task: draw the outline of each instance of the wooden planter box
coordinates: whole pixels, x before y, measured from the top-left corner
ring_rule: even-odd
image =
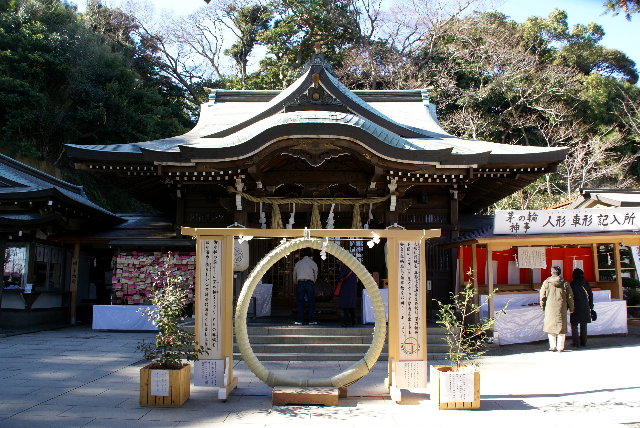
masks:
[[[151,372],[160,369],[155,368],[155,362],[140,369],[140,406],[147,406],[170,407],[179,407],[190,397],[190,364],[186,364],[180,369],[166,370],[169,374],[168,396],[162,396],[152,395],[151,380]]]
[[[448,402],[442,401],[443,395],[447,396],[443,393],[443,389],[449,387],[443,381],[441,384],[441,374],[444,372],[456,371],[456,366],[446,365],[431,365],[430,373],[431,389],[431,400],[435,402],[440,410],[451,410],[458,409],[463,410],[476,409],[480,409],[480,374],[477,370],[473,372],[473,401],[446,401]]]

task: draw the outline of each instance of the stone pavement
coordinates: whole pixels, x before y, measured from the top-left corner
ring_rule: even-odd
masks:
[[[70,327],[64,329],[0,338],[0,427],[201,427],[205,426],[274,427],[361,427],[396,426],[447,427],[455,426],[478,427],[566,427],[570,425],[584,427],[640,427],[640,330],[635,326],[629,335],[589,338],[589,348],[561,353],[548,352],[544,343],[505,346],[491,350],[491,354],[484,358],[481,368],[482,409],[474,411],[442,411],[435,409],[425,393],[412,392],[402,404],[392,402],[383,384],[386,373],[386,363],[378,362],[369,375],[349,387],[349,398],[341,399],[339,407],[297,406],[271,406],[270,389],[257,379],[242,362],[236,362],[234,372],[239,378],[239,387],[226,403],[218,402],[207,388],[193,387],[190,400],[181,408],[173,409],[139,407],[138,402],[139,368],[145,364],[135,346],[142,339],[152,339],[154,333],[96,332],[87,327]],[[289,374],[310,375],[325,377],[335,374],[352,363],[318,362],[264,362],[270,370],[287,370]]]

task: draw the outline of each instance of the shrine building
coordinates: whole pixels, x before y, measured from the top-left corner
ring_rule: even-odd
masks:
[[[0,153],[0,253],[4,256],[0,261],[3,275],[0,284],[0,327],[23,327],[75,320],[76,302],[96,298],[95,279],[98,266],[94,259],[90,262],[88,253],[80,254],[79,238],[69,239],[66,244],[57,239],[62,234],[79,234],[86,235],[115,227],[125,220],[90,201],[82,188],[59,179],[4,155]]]
[[[427,90],[349,90],[337,78],[321,53],[317,53],[307,64],[299,78],[285,90],[210,90],[208,102],[203,104],[198,122],[192,130],[180,136],[158,140],[114,145],[67,145],[66,150],[77,168],[100,174],[173,219],[177,235],[180,227],[225,227],[235,224],[247,227],[340,228],[384,228],[395,225],[408,229],[442,229],[442,237],[427,243],[427,282],[433,299],[446,299],[453,286],[455,275],[455,255],[438,244],[457,237],[461,229],[459,217],[477,213],[555,169],[566,156],[566,149],[502,144],[456,137],[447,133],[439,124]],[[295,290],[291,278],[292,261],[282,260],[266,280],[274,285],[274,307],[292,305]],[[383,245],[369,248],[363,241],[349,243],[351,252],[383,280],[386,274]],[[275,244],[255,239],[250,242],[251,260],[258,261]],[[335,266],[321,266],[332,283]]]

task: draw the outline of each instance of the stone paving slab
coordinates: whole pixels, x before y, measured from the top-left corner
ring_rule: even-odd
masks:
[[[239,386],[226,402],[219,402],[208,388],[192,386],[191,398],[180,409],[140,407],[138,403],[139,368],[145,364],[135,347],[140,339],[152,339],[153,333],[95,332],[86,327],[74,327],[0,338],[0,427],[161,427],[305,427],[340,428],[344,427],[419,426],[430,428],[459,426],[570,427],[574,426],[640,428],[640,370],[636,367],[640,358],[640,330],[634,329],[629,335],[589,338],[589,348],[558,353],[548,352],[544,343],[504,346],[492,349],[481,366],[482,408],[477,411],[438,411],[425,391],[404,392],[402,405],[393,402],[383,384],[386,374],[386,362],[377,362],[371,373],[348,388],[349,398],[341,399],[338,407],[302,406],[271,406],[271,389],[254,376],[240,360],[234,363],[234,373],[239,379]],[[329,377],[351,366],[353,362],[283,362],[263,362],[267,369],[301,377]]]

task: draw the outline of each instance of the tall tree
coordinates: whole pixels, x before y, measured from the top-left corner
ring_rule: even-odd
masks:
[[[616,15],[622,12],[625,16],[627,20],[631,20],[632,14],[640,13],[640,1],[636,0],[613,0],[609,1],[605,1],[603,5],[605,6],[606,10]]]
[[[250,55],[257,43],[259,35],[269,28],[269,22],[272,18],[271,11],[268,7],[258,4],[254,4],[240,7],[232,4],[225,8],[225,14],[230,18],[234,25],[228,28],[236,35],[236,41],[224,52],[233,58],[239,71],[242,88],[244,88],[247,75],[247,67]]]
[[[1,142],[10,152],[59,160],[65,143],[90,144],[119,143],[157,138],[172,135],[185,129],[188,119],[183,108],[182,93],[171,91],[172,85],[156,86],[157,79],[142,75],[130,67],[135,58],[125,56],[88,27],[71,6],[56,0],[21,0],[12,2],[0,15],[0,126]]]
[[[326,0],[274,0],[268,3],[274,14],[274,18],[269,29],[262,31],[257,39],[267,47],[267,55],[261,62],[261,70],[253,76],[254,86],[262,86],[266,88],[282,88],[295,79],[297,73],[306,60],[310,58],[316,43],[322,43],[324,53],[328,60],[338,67],[341,63],[346,50],[360,39],[359,13],[353,0],[330,1]]]

